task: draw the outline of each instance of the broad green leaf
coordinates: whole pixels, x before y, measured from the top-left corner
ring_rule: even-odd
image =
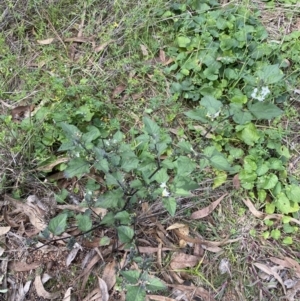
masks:
[[[175,195],[180,196],[191,196],[191,192],[182,188],[176,188],[175,191]]]
[[[273,229],[271,232],[271,237],[275,239],[276,240],[278,240],[281,236],[281,232],[277,229]]]
[[[177,171],[178,175],[182,176],[186,176],[193,172],[196,167],[196,163],[188,157],[186,156],[180,156],[175,162],[175,163],[177,166]]]
[[[258,132],[254,124],[252,123],[248,123],[248,124],[241,126],[237,126],[236,128],[238,132],[237,134],[239,138],[243,141],[248,145],[252,146],[258,141],[260,137]],[[243,128],[240,132],[239,129],[241,127]]]
[[[273,203],[266,203],[265,210],[267,214],[273,214],[275,211],[275,204]]]
[[[103,236],[100,240],[99,245],[102,246],[106,246],[110,245],[110,238],[107,236]]]
[[[94,163],[94,167],[99,171],[103,171],[105,173],[109,172],[109,165],[107,159],[101,159],[99,160]]]
[[[216,177],[214,178],[213,185],[213,189],[214,189],[222,185],[222,184],[226,182],[227,178],[227,173],[223,172],[218,172]]]
[[[257,187],[260,189],[271,189],[275,187],[278,182],[278,177],[274,174],[270,173],[270,174],[265,175],[258,178],[257,183]]]
[[[240,94],[241,95],[236,95],[231,98],[230,101],[233,103],[238,103],[243,104],[247,103],[248,100],[246,95]]]
[[[79,214],[76,216],[77,224],[78,228],[83,232],[85,232],[89,231],[92,227],[92,222],[90,216],[83,214]]]
[[[138,281],[140,277],[141,272],[140,272],[137,270],[130,270],[128,271],[120,271],[120,273],[124,278],[126,281],[127,282],[131,284],[137,284]]]
[[[113,142],[115,143],[119,143],[123,140],[124,136],[124,135],[121,131],[117,131],[113,136]]]
[[[61,214],[60,214],[50,220],[48,228],[50,232],[57,236],[61,235],[66,230],[67,220],[68,214],[64,213],[63,213]]]
[[[95,114],[90,111],[90,106],[88,105],[82,105],[84,106],[80,106],[76,112],[75,110],[75,115],[80,115],[80,118],[84,119],[83,120],[88,122],[91,121],[91,120],[93,116]]]
[[[126,211],[122,211],[120,212],[119,212],[115,215],[115,219],[119,220],[121,225],[125,225],[130,223],[130,214]]]
[[[263,102],[258,102],[248,106],[248,107],[250,111],[257,119],[262,120],[270,120],[281,115],[282,114],[282,110],[280,109],[275,105],[271,103]]]
[[[134,236],[134,230],[131,228],[127,226],[120,226],[117,228],[119,240],[123,243],[128,243],[132,242],[132,240]]]
[[[167,198],[163,198],[162,202],[163,202],[164,207],[168,212],[171,216],[174,216],[176,211],[177,203],[175,199],[176,198],[169,197]]]
[[[82,142],[85,144],[89,143],[94,140],[98,138],[101,134],[99,130],[99,129],[94,126],[88,126],[87,130],[89,131],[85,133],[82,136]]]
[[[152,136],[157,135],[159,134],[160,130],[160,129],[156,122],[155,122],[149,118],[148,117],[144,117],[143,120],[145,127],[146,132],[150,135]]]
[[[76,127],[76,126],[68,124],[64,122],[60,122],[59,125],[63,130],[65,133],[68,139],[72,140],[75,139],[80,139],[82,135],[81,131]]]
[[[146,297],[146,293],[145,289],[140,286],[128,286],[130,285],[126,286],[127,291],[126,296],[126,301],[145,301]]]
[[[96,207],[107,209],[112,208],[117,208],[121,207],[121,202],[124,202],[123,198],[124,194],[122,190],[123,189],[118,189],[114,190],[108,191],[101,195],[99,197],[95,205],[96,205]]]
[[[139,160],[137,158],[133,157],[132,158],[128,158],[124,159],[122,158],[121,168],[126,172],[129,172],[137,168],[139,163]]]
[[[267,84],[273,84],[278,82],[282,79],[284,75],[282,71],[280,69],[277,64],[276,65],[272,65],[264,66],[261,70],[257,71],[257,74],[260,80]]]
[[[300,203],[300,187],[297,185],[293,184],[285,186],[287,187],[285,191],[288,198],[292,201],[298,203]]]
[[[221,109],[223,105],[221,101],[215,99],[214,97],[210,96],[205,96],[201,99],[200,104],[206,108],[208,113],[210,114],[214,114],[217,113]]]
[[[112,212],[108,212],[103,218],[100,223],[101,225],[112,226],[113,226],[115,222],[114,213]],[[99,207],[101,208],[100,205]]]
[[[184,36],[181,36],[177,37],[177,42],[179,47],[184,48],[185,48],[190,44],[191,40],[189,37]]]
[[[71,178],[75,176],[78,178],[79,178],[85,174],[85,173],[89,173],[90,167],[90,166],[89,162],[88,162],[82,158],[73,158],[75,159],[71,159],[68,164],[68,167],[65,169],[64,174],[66,178]]]
[[[284,243],[282,244],[288,245],[292,245],[293,243],[293,238],[289,236],[290,237],[285,237],[282,242]]]
[[[191,143],[187,141],[183,140],[184,141],[180,141],[178,144],[178,147],[186,153],[189,153],[187,154],[191,153],[193,148],[192,147]]]
[[[249,155],[244,158],[244,167],[243,165],[245,172],[250,173],[257,170],[257,165],[255,161],[255,158],[253,156]]]
[[[155,277],[151,278],[148,278],[148,283],[146,285],[146,289],[152,292],[160,291],[161,290],[165,290],[166,288],[166,287],[163,282],[159,279]]]
[[[63,188],[59,194],[55,194],[55,200],[59,203],[65,203],[65,200],[68,195],[69,195],[69,191]]]
[[[281,170],[285,170],[285,166],[284,168],[283,163],[280,159],[276,158],[270,158],[268,161],[270,169],[279,170],[279,171]]]
[[[227,159],[224,157],[220,155],[215,155],[210,158],[210,164],[215,168],[218,170],[230,171],[231,169],[231,167]]]
[[[188,117],[194,120],[200,121],[204,123],[208,123],[209,119],[206,117],[207,113],[207,110],[203,108],[198,108],[200,109],[196,109],[185,112],[184,114]]]
[[[277,196],[275,204],[277,209],[284,214],[288,214],[291,213],[291,205],[289,200],[283,192]]]
[[[247,111],[242,111],[242,110],[240,111],[235,111],[233,115],[233,119],[236,123],[241,125],[249,123],[253,118],[252,114]]]
[[[265,174],[269,171],[269,167],[267,163],[262,163],[264,164],[259,165],[256,170],[257,175],[260,176],[264,175]]]
[[[154,177],[156,181],[160,184],[165,183],[167,183],[169,179],[169,177],[167,173],[167,170],[165,169],[160,169],[155,175]]]
[[[257,176],[258,175],[254,172],[250,173],[248,173],[244,170],[241,170],[239,173],[239,178],[242,183],[252,183],[256,180]]]
[[[262,202],[264,202],[266,198],[267,194],[265,190],[259,190],[258,193],[258,199]]]

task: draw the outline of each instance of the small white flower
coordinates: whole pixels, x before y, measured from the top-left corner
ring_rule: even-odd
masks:
[[[219,115],[221,111],[219,109],[219,111],[213,114],[209,113],[206,114],[206,117],[210,118],[212,120],[219,116]]]
[[[254,89],[251,95],[251,97],[259,101],[264,101],[264,100],[266,97],[270,92],[269,88],[266,86],[265,86],[261,88],[260,91],[256,88]]]
[[[170,194],[170,192],[165,188],[164,187],[162,194],[163,197],[168,197]]]
[[[162,184],[161,182],[160,188],[166,188],[167,186],[165,182],[163,182]]]

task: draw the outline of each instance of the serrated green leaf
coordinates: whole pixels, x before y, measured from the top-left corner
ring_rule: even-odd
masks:
[[[68,124],[64,122],[60,122],[59,125],[63,130],[65,133],[68,139],[72,139],[70,140],[76,139],[80,139],[82,135],[82,133],[76,126]]]
[[[258,141],[260,137],[255,125],[253,123],[249,123],[247,124],[242,126],[238,126],[236,128],[238,132],[237,134],[239,138],[243,141],[248,145],[252,146]],[[240,131],[239,132],[240,127],[242,127],[242,130]]]
[[[126,172],[129,172],[137,168],[139,163],[139,160],[137,158],[133,157],[132,158],[128,158],[124,159],[122,158],[121,168]]]
[[[199,108],[201,109],[196,109],[185,112],[184,114],[188,117],[192,119],[200,121],[204,123],[208,123],[209,119],[205,116],[207,115],[207,110],[203,108]]]
[[[64,213],[61,213],[63,214],[60,214],[50,220],[48,228],[50,232],[57,236],[61,235],[66,229],[67,221],[68,214]]]
[[[166,289],[166,287],[163,282],[159,279],[155,277],[151,278],[148,278],[148,282],[146,286],[146,289],[152,292],[154,292],[164,290]]]
[[[257,103],[249,105],[249,109],[250,111],[257,119],[262,120],[270,120],[281,115],[282,114],[282,110],[280,109],[275,105],[271,103],[263,102],[257,102]]]
[[[107,236],[103,236],[100,240],[99,245],[102,246],[106,246],[110,245],[110,238]]]
[[[156,173],[154,177],[155,179],[159,184],[166,183],[168,182],[169,178],[168,174],[166,169],[163,168],[161,169]]]
[[[260,176],[264,175],[265,174],[269,171],[269,167],[267,163],[262,163],[264,164],[259,165],[256,170],[257,175]]]
[[[78,214],[77,216],[76,214],[77,225],[80,231],[85,232],[89,231],[92,227],[92,222],[90,216],[89,216],[82,214]]]
[[[278,182],[278,178],[275,174],[269,173],[271,174],[268,174],[258,178],[257,185],[258,188],[261,189],[271,189],[275,187]]]
[[[126,299],[126,301],[145,301],[146,295],[146,291],[140,286],[126,286],[127,290]]]
[[[96,161],[94,164],[94,166],[97,170],[102,171],[105,173],[109,172],[109,165],[107,159],[103,159]]]
[[[262,67],[261,70],[259,70],[258,69],[257,74],[260,80],[267,84],[273,84],[278,82],[282,79],[284,75],[282,71],[280,69],[277,63],[274,65],[270,65]]]
[[[175,162],[175,163],[177,167],[177,171],[178,175],[182,176],[186,176],[192,173],[196,167],[196,163],[188,157],[186,156],[180,156]]]
[[[125,225],[130,223],[130,214],[126,211],[122,211],[120,212],[119,212],[115,215],[115,219],[119,220],[121,225]]]
[[[275,211],[275,204],[273,203],[266,203],[265,210],[267,214],[273,214]]]
[[[278,170],[281,171],[281,170],[285,170],[285,166],[284,168],[283,163],[280,159],[276,158],[270,158],[268,161],[270,169]]]
[[[155,122],[149,118],[148,117],[144,117],[143,120],[145,127],[146,132],[150,135],[152,136],[157,135],[159,134],[160,130],[160,129],[156,122]]]
[[[166,198],[163,198],[162,202],[163,202],[164,207],[168,212],[171,216],[174,216],[176,211],[177,203],[175,199],[176,198],[170,197]]]
[[[221,101],[218,100],[211,96],[205,96],[201,99],[200,104],[206,108],[208,113],[212,115],[218,112],[219,112],[223,105]]]
[[[90,169],[90,165],[89,162],[88,162],[82,158],[73,158],[75,159],[71,159],[68,164],[68,167],[65,169],[64,174],[66,178],[71,178],[76,176],[78,178],[82,177],[85,173],[88,173]]]
[[[247,111],[241,111],[239,112],[235,111],[233,115],[233,120],[238,124],[242,125],[246,124],[250,122],[254,119],[252,115]]]
[[[101,136],[99,129],[94,126],[88,126],[87,130],[89,131],[85,133],[82,136],[82,142],[85,144],[89,143],[94,140]]]
[[[231,169],[230,163],[228,161],[225,157],[219,155],[215,155],[210,158],[210,164],[215,168],[218,170],[230,171]]]
[[[117,228],[119,240],[123,243],[128,243],[132,242],[132,240],[134,236],[134,230],[131,228],[127,226],[120,226]]]
[[[140,277],[141,272],[140,272],[136,270],[130,270],[128,271],[120,271],[120,273],[124,278],[126,281],[127,282],[131,284],[137,284],[138,281]]]
[[[96,205],[96,207],[107,209],[112,208],[120,208],[124,202],[123,198],[124,194],[123,190],[121,189],[116,189],[114,190],[108,191],[101,195],[99,197],[95,205]]]
[[[222,185],[222,184],[226,182],[227,178],[227,173],[223,172],[218,172],[213,182],[213,189],[214,189]]]
[[[292,184],[287,186],[285,191],[288,198],[292,201],[298,203],[300,203],[300,187],[298,185]]]

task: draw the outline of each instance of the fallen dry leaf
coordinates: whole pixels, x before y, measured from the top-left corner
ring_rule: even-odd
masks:
[[[240,184],[239,175],[237,174],[233,177],[233,181],[232,179],[233,183],[233,185],[236,190],[239,190],[241,185]]]
[[[112,94],[112,98],[116,98],[118,96],[124,91],[126,90],[126,85],[121,84],[117,86],[114,90]]]
[[[68,267],[75,258],[76,257],[79,250],[82,250],[82,247],[76,242],[72,249],[68,255],[66,261],[66,266]]]
[[[101,296],[101,292],[99,288],[97,288],[95,289],[86,296],[82,301],[102,301]]]
[[[0,236],[4,235],[10,231],[11,227],[9,226],[5,226],[7,227],[0,227]]]
[[[165,63],[166,59],[165,53],[164,50],[160,49],[159,54],[160,61],[163,63]]]
[[[226,193],[223,195],[218,199],[212,203],[208,206],[202,209],[192,213],[190,218],[193,219],[200,219],[205,217],[209,215],[219,204],[224,198],[224,197],[228,195],[228,193]]]
[[[47,38],[49,39],[41,40],[37,40],[37,43],[41,45],[48,45],[52,43],[55,39],[56,38]]]
[[[93,37],[86,38],[84,37],[71,37],[73,38],[68,38],[64,39],[64,42],[75,42],[80,43],[91,42],[93,41]]]
[[[108,290],[112,289],[115,284],[116,280],[116,268],[117,266],[115,260],[113,260],[113,261],[107,264],[104,269],[102,278],[105,282]]]
[[[69,287],[65,293],[64,297],[62,301],[71,301],[71,293],[72,287]]]
[[[105,281],[98,276],[97,275],[98,281],[98,285],[101,292],[101,301],[108,301],[109,299],[108,289]]]
[[[262,218],[266,215],[264,213],[257,210],[253,204],[249,199],[243,199],[244,204],[245,204],[253,215],[258,218]]]
[[[163,296],[151,295],[147,295],[146,298],[146,300],[150,301],[154,300],[152,301],[176,301],[176,299],[170,298]]]
[[[94,48],[94,51],[97,53],[105,49],[110,43],[114,41],[115,40],[111,40],[109,41],[104,43]]]
[[[159,247],[148,247],[138,246],[139,252],[142,253],[147,253],[149,254],[158,252],[159,250],[163,251],[167,251],[174,250],[173,248],[168,248],[166,247],[159,249]]]
[[[146,46],[142,44],[140,46],[143,56],[148,56],[148,51]]]
[[[42,265],[41,264],[40,262],[33,262],[29,264],[28,264],[25,262],[18,262],[14,261],[16,262],[12,262],[10,266],[11,269],[16,272],[23,272],[32,270],[37,268]]]
[[[176,270],[176,269],[180,269],[188,267],[193,267],[197,265],[199,263],[200,259],[198,256],[191,255],[183,253],[179,252],[181,253],[175,253],[172,258],[170,264],[171,269]]]
[[[285,286],[281,277],[273,270],[269,267],[267,265],[256,262],[257,263],[253,263],[254,267],[255,266],[265,273],[269,275],[275,276],[273,277],[282,285],[285,295],[286,293],[286,291]]]
[[[60,294],[59,292],[51,293],[47,292],[44,287],[42,282],[41,277],[40,275],[36,275],[34,283],[36,290],[37,295],[40,297],[42,297],[48,299],[54,299],[58,298]]]
[[[201,287],[188,286],[184,285],[180,285],[166,284],[170,287],[172,287],[182,291],[185,292],[189,293],[191,295],[187,296],[190,298],[187,300],[195,300],[195,296],[196,297],[202,298],[203,301],[216,301],[215,299],[208,291]]]

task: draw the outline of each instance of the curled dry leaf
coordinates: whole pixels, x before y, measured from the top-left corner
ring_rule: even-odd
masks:
[[[51,293],[47,292],[44,287],[42,282],[40,274],[39,276],[38,274],[35,278],[34,284],[36,289],[36,292],[39,297],[42,297],[48,299],[54,299],[58,298],[60,294],[59,292]]]
[[[171,260],[170,265],[170,266],[173,270],[180,269],[188,267],[192,267],[196,266],[199,262],[199,260],[200,260],[198,256],[191,255],[183,253],[175,253]]]
[[[126,90],[126,85],[121,84],[117,86],[114,90],[112,94],[112,97],[115,98],[120,95],[120,94]]]
[[[195,300],[195,297],[198,297],[202,299],[200,300],[207,301],[216,301],[215,299],[208,291],[201,287],[190,286],[182,285],[178,285],[168,284],[169,287],[172,287],[177,289],[183,292],[189,293],[189,299],[187,300]]]
[[[71,301],[71,290],[74,288],[70,287],[69,287],[65,293],[64,297],[62,301]]]
[[[108,301],[109,299],[108,289],[105,281],[98,276],[97,275],[98,281],[98,285],[101,292],[101,301]]]
[[[4,235],[10,231],[11,227],[9,226],[5,226],[7,227],[0,227],[0,236]]]
[[[249,199],[243,199],[244,204],[245,204],[253,215],[258,218],[262,218],[266,215],[264,213],[257,210],[253,204]]]
[[[48,45],[52,43],[55,39],[56,38],[49,38],[47,39],[41,40],[37,40],[37,43],[41,45]]]
[[[163,296],[151,295],[147,295],[146,298],[147,301],[176,301],[176,299],[171,298]]]
[[[265,273],[269,275],[275,276],[274,277],[282,286],[285,294],[286,294],[286,290],[282,279],[276,272],[266,265],[257,262],[252,264],[255,266]]]
[[[75,258],[79,250],[82,250],[82,247],[76,242],[72,249],[68,255],[66,261],[66,266],[68,267]]]
[[[166,61],[166,58],[164,50],[160,49],[159,54],[160,61],[163,63]]]
[[[192,213],[191,218],[192,219],[200,219],[205,217],[209,215],[219,204],[224,198],[224,197],[228,195],[228,193],[226,193],[223,195],[218,199],[212,203],[208,206],[202,209]]]
[[[239,175],[237,174],[233,177],[233,181],[232,179],[233,183],[233,185],[236,190],[239,190],[241,185],[240,184]]]
[[[116,280],[116,268],[117,266],[115,260],[113,260],[113,261],[107,264],[104,269],[102,278],[105,282],[108,290],[112,289],[115,284]]]

